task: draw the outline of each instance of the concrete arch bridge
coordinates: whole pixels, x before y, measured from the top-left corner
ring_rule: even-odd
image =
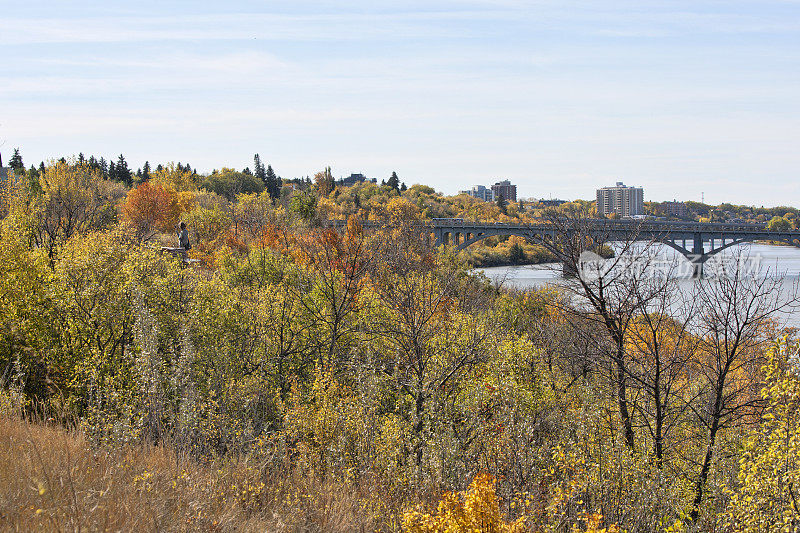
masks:
[[[592,219],[524,224],[486,223],[465,221],[461,219],[433,219],[426,227],[432,231],[437,244],[452,244],[460,251],[471,244],[492,236],[521,236],[531,243],[541,245],[550,251],[556,251],[563,237],[578,232],[591,238],[598,244],[608,242],[631,240],[660,242],[678,251],[694,266],[695,275],[702,275],[702,265],[712,256],[730,247],[753,241],[777,241],[800,247],[800,230],[780,231],[768,231],[765,226],[756,224],[703,223],[681,222]]]

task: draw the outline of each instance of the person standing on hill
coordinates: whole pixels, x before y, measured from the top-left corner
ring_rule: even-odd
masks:
[[[187,251],[191,249],[191,245],[189,241],[189,237],[185,222],[181,222],[177,230],[178,242],[179,248]]]

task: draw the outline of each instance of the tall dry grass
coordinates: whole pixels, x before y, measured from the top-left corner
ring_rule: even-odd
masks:
[[[51,424],[29,422],[2,412],[0,416],[0,531],[355,531],[391,530],[397,527],[393,514],[380,499],[381,494],[369,487],[329,480],[321,482],[314,475],[296,473],[281,477],[268,477],[245,459],[211,461],[205,464],[177,455],[168,447],[136,446],[95,450],[80,432]]]

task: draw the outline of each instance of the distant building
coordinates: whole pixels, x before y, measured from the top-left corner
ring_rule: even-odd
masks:
[[[484,201],[490,202],[494,200],[494,194],[492,190],[482,185],[474,185],[471,190],[462,191],[458,194],[466,194]]]
[[[542,199],[538,201],[540,202],[539,203],[546,207],[557,207],[567,202],[565,200],[555,199]]]
[[[339,184],[345,186],[352,186],[358,183],[362,183],[366,181],[376,183],[378,179],[374,178],[370,179],[360,173],[354,173],[347,177],[339,180]]]
[[[687,216],[688,210],[686,204],[683,202],[674,201],[668,201],[660,203],[663,207],[664,211],[667,216],[682,217]]]
[[[626,186],[621,182],[617,182],[615,186],[611,187],[604,187],[597,190],[597,212],[599,216],[605,216],[614,213],[622,217],[632,217],[644,214],[643,203],[643,189],[640,187],[630,187]]]
[[[517,189],[516,185],[512,185],[509,180],[503,180],[492,185],[491,188],[495,198],[501,196],[508,202],[517,202]]]

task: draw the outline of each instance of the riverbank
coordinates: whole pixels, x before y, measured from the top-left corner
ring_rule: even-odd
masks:
[[[508,267],[521,266],[533,266],[557,262],[556,256],[543,247],[512,239],[521,239],[517,237],[512,237],[507,241],[503,241],[491,247],[491,241],[487,244],[478,244],[466,249],[467,262],[474,268]],[[603,245],[596,251],[600,256],[607,259],[614,256],[614,251],[609,245]]]

